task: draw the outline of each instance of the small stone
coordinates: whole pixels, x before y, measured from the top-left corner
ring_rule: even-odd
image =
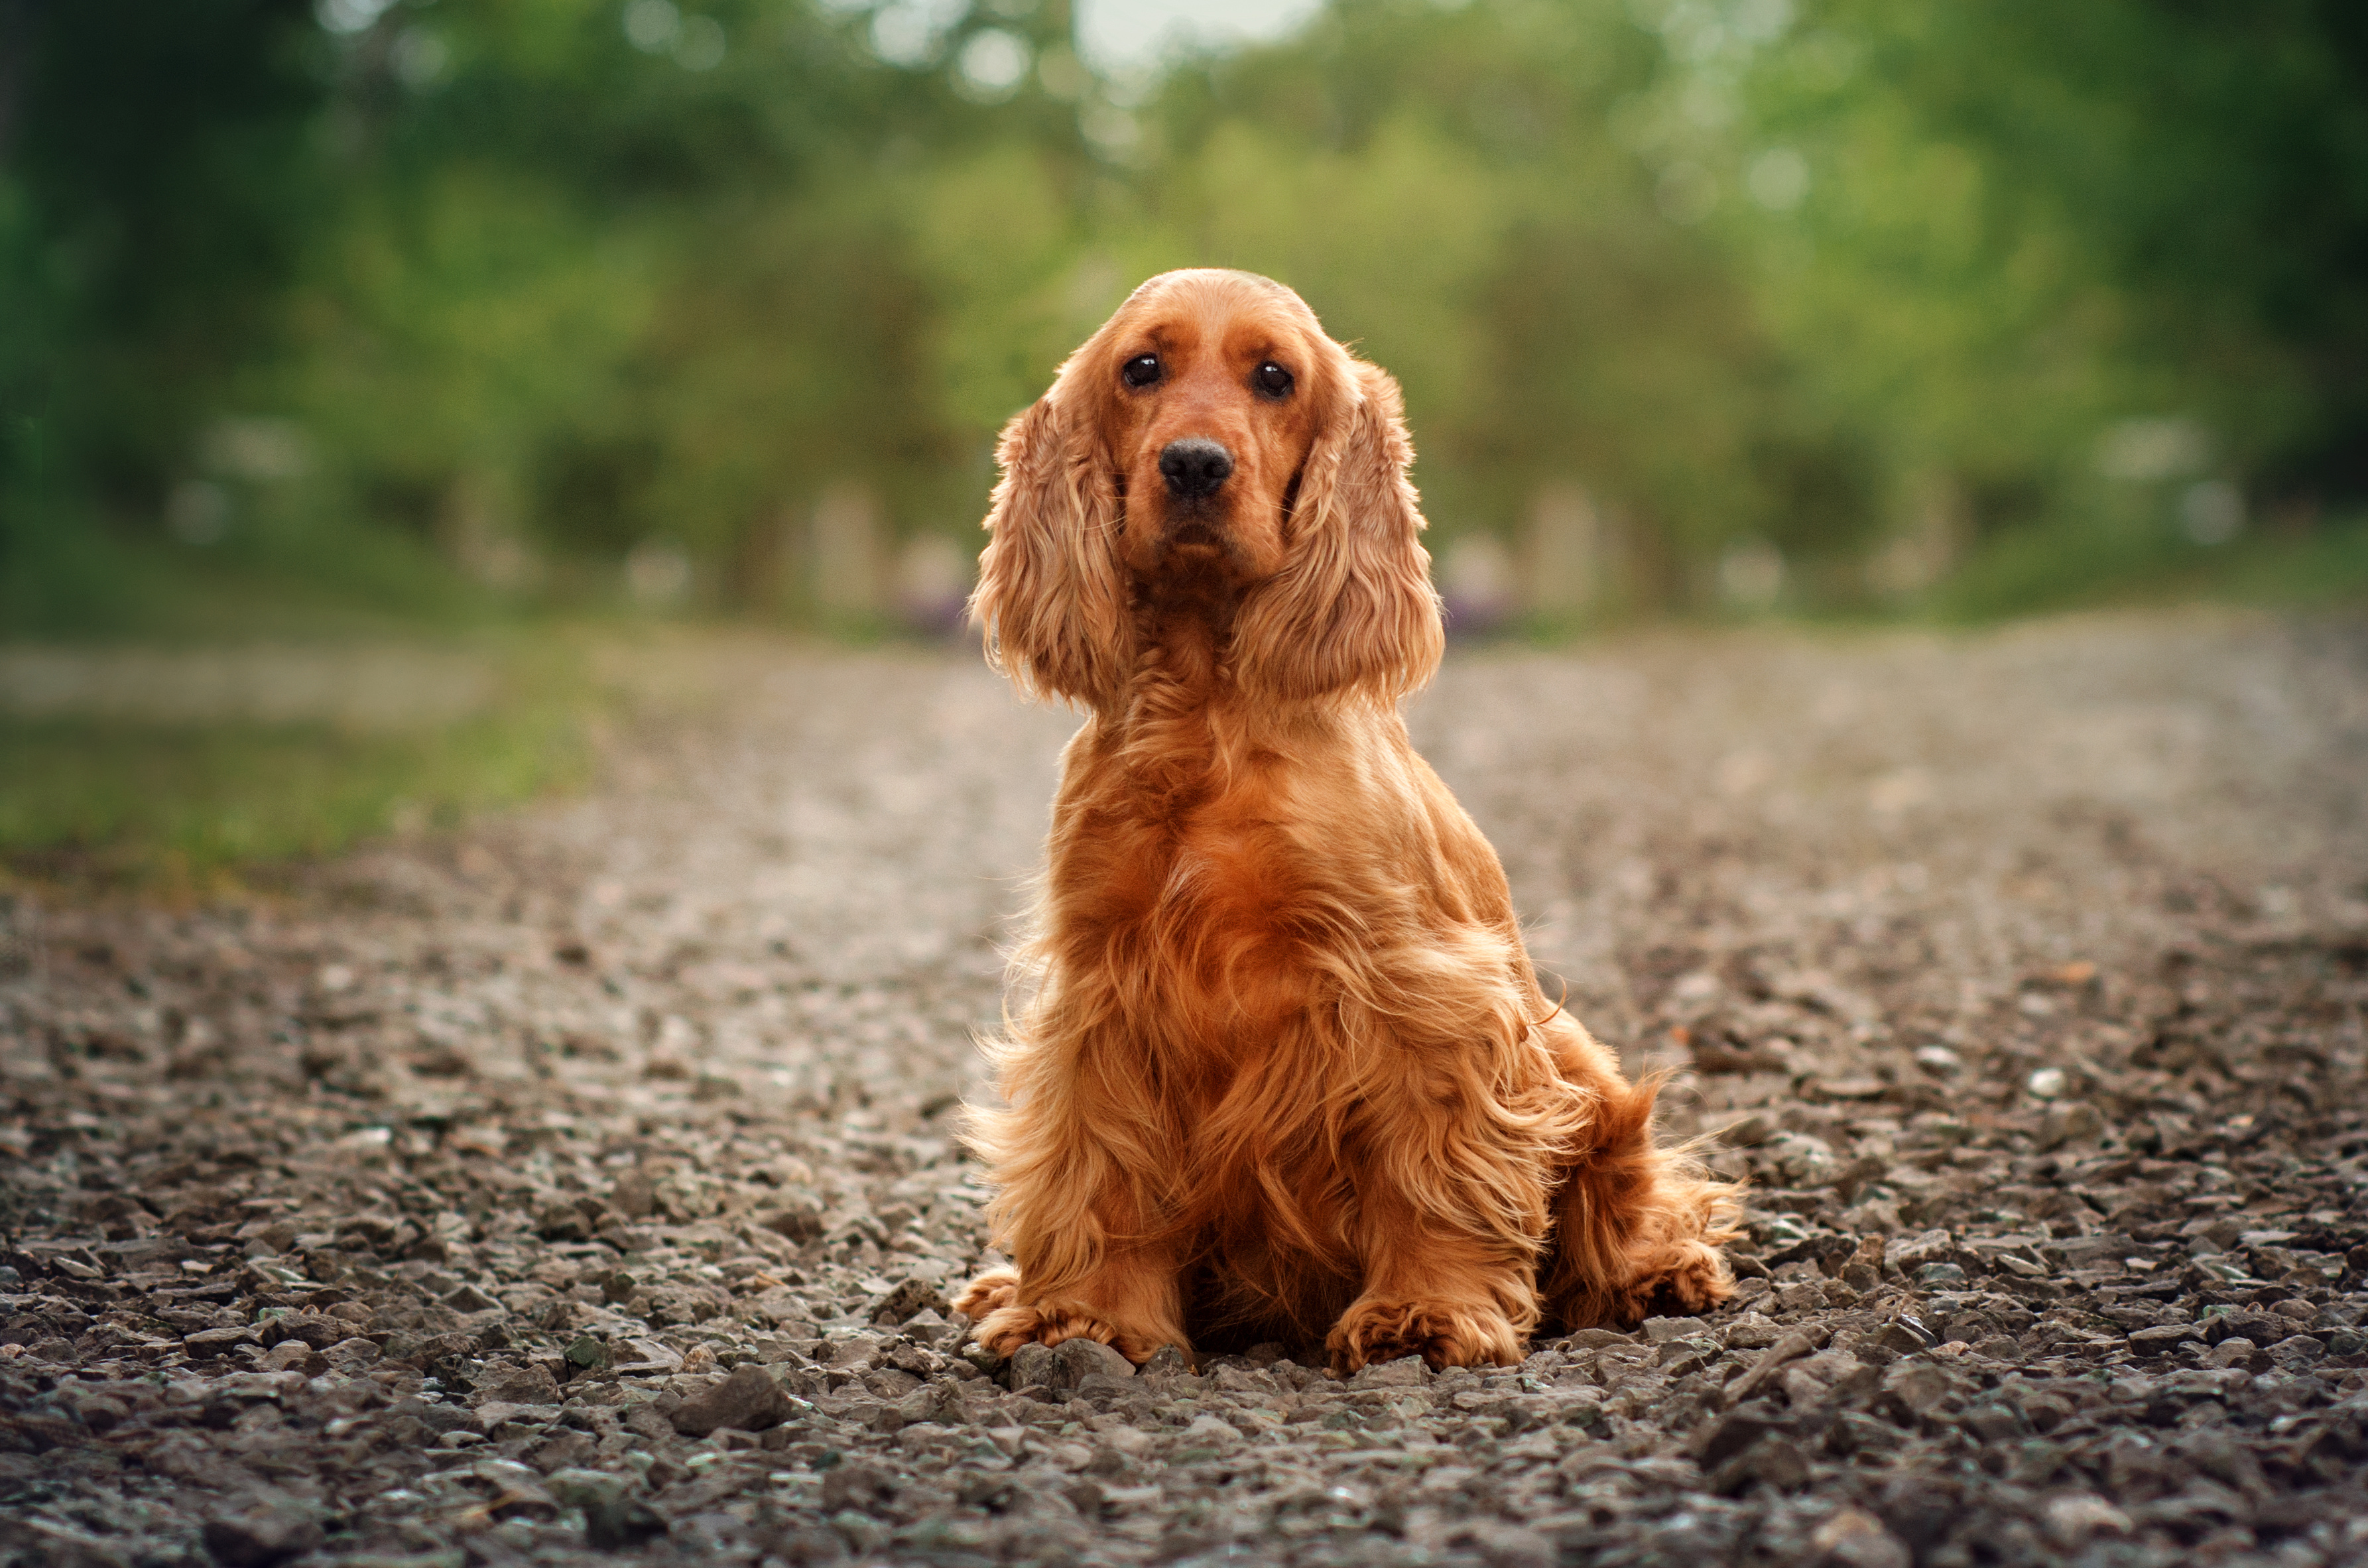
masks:
[[[767,1229],[802,1245],[820,1240],[825,1233],[825,1220],[817,1208],[809,1203],[793,1202],[763,1218],[759,1222]],[[620,1180],[619,1190],[621,1199],[624,1186]]]
[[[1153,1444],[1150,1435],[1134,1427],[1121,1426],[1099,1434],[1102,1449],[1098,1452],[1096,1468],[1099,1471],[1120,1468],[1105,1462],[1110,1455],[1116,1455],[1121,1461],[1139,1460],[1148,1453]]]
[[[586,1542],[598,1550],[612,1551],[635,1545],[667,1532],[666,1522],[633,1494],[630,1476],[579,1468],[555,1471],[545,1479],[545,1487],[562,1506],[580,1510],[584,1516]]]
[[[558,1407],[553,1404],[536,1405],[498,1402],[488,1402],[477,1405],[474,1410],[478,1424],[484,1433],[494,1434],[506,1423],[516,1421],[529,1422],[547,1420],[556,1413]]]
[[[865,1332],[853,1335],[837,1344],[828,1358],[829,1365],[857,1372],[868,1371],[879,1363],[879,1355],[885,1342],[877,1333]]]
[[[1924,1264],[1916,1270],[1915,1280],[1919,1289],[1930,1290],[1944,1290],[1961,1289],[1967,1283],[1967,1277],[1964,1268],[1953,1263],[1935,1262]]]
[[[1724,1339],[1727,1349],[1740,1351],[1764,1349],[1777,1343],[1792,1332],[1765,1314],[1752,1311],[1744,1312],[1725,1333]]]
[[[1770,1433],[1759,1438],[1751,1446],[1719,1467],[1711,1479],[1711,1490],[1725,1495],[1736,1495],[1756,1483],[1784,1493],[1806,1487],[1813,1474],[1808,1460],[1797,1445],[1782,1435]]]
[[[593,1233],[586,1214],[574,1202],[556,1202],[545,1206],[537,1213],[536,1233],[547,1241],[572,1243],[587,1241]]]
[[[315,1350],[323,1349],[341,1337],[349,1327],[346,1323],[313,1312],[303,1312],[280,1316],[258,1326],[258,1335],[268,1342],[276,1335],[279,1341],[296,1340]]]
[[[1706,1334],[1664,1340],[1657,1346],[1656,1363],[1670,1376],[1677,1377],[1700,1369],[1717,1358],[1721,1348],[1717,1340]]]
[[[1196,1376],[1192,1362],[1181,1347],[1171,1344],[1160,1346],[1140,1369],[1138,1375],[1145,1380],[1191,1379]]]
[[[1641,1328],[1648,1342],[1657,1344],[1668,1340],[1700,1335],[1709,1326],[1700,1317],[1654,1317],[1645,1319]]]
[[[2075,1548],[2099,1534],[2127,1535],[2132,1526],[2128,1517],[2095,1494],[2077,1493],[2055,1496],[2044,1506],[2041,1512],[2043,1525],[2049,1537],[2064,1549]]]
[[[589,1434],[561,1426],[533,1449],[529,1458],[532,1468],[547,1473],[581,1464],[592,1457],[596,1450],[596,1439]]]
[[[825,1474],[821,1493],[824,1508],[836,1512],[849,1510],[865,1513],[894,1498],[897,1489],[895,1479],[888,1471],[869,1463],[855,1462],[838,1465]]]
[[[2063,1093],[2067,1084],[2067,1075],[2061,1068],[2046,1067],[2032,1072],[2026,1082],[2026,1088],[2032,1096],[2042,1099],[2053,1099]]]
[[[262,1366],[271,1370],[308,1369],[311,1362],[318,1358],[324,1370],[327,1363],[301,1340],[287,1339],[276,1346],[264,1356]]]
[[[1766,1142],[1777,1131],[1777,1123],[1768,1115],[1752,1113],[1722,1129],[1716,1135],[1718,1141],[1735,1148],[1755,1147]]]
[[[2271,1344],[2285,1337],[2291,1331],[2291,1323],[2267,1312],[2248,1308],[2235,1312],[2213,1313],[2204,1319],[2202,1325],[2204,1337],[2214,1346],[2230,1338],[2244,1338],[2256,1346]]]
[[[1093,1375],[1131,1380],[1135,1375],[1135,1367],[1121,1351],[1088,1338],[1072,1338],[1053,1347],[1046,1385],[1057,1391],[1073,1391]]]
[[[1358,1371],[1351,1380],[1352,1386],[1361,1388],[1420,1386],[1429,1375],[1429,1369],[1419,1356],[1406,1356],[1384,1362],[1371,1363]]]
[[[609,1198],[609,1204],[616,1213],[631,1221],[647,1219],[655,1210],[655,1187],[649,1176],[637,1169],[622,1173],[615,1179]]]
[[[1228,1452],[1242,1443],[1242,1434],[1231,1425],[1214,1415],[1205,1413],[1194,1418],[1176,1439],[1178,1453],[1197,1449]]]
[[[1944,1229],[1934,1228],[1914,1235],[1896,1238],[1884,1245],[1882,1256],[1883,1266],[1886,1272],[1908,1275],[1929,1263],[1952,1261],[1957,1252],[1952,1233]]]
[[[2163,1324],[2134,1330],[2127,1337],[2132,1351],[2142,1356],[2157,1356],[2169,1353],[2183,1344],[2202,1339],[2202,1332],[2194,1324]]]
[[[1697,1460],[1706,1468],[1715,1467],[1746,1449],[1778,1426],[1778,1413],[1770,1406],[1761,1403],[1732,1411],[1705,1426],[1690,1445]]]
[[[2317,1337],[2298,1334],[2269,1345],[2265,1352],[2274,1366],[2289,1370],[2309,1366],[2324,1358],[2328,1353],[2325,1346]]]
[[[899,1283],[871,1312],[875,1319],[883,1317],[900,1325],[924,1310],[939,1314],[951,1309],[947,1299],[933,1283],[916,1277],[909,1277]]]
[[[556,1470],[546,1477],[545,1485],[556,1501],[565,1507],[587,1509],[622,1497],[629,1491],[629,1479],[625,1474],[582,1468]]]
[[[782,1423],[795,1409],[787,1394],[761,1365],[744,1364],[707,1391],[687,1400],[671,1414],[674,1429],[687,1436],[702,1437],[720,1428],[746,1431],[761,1431]]]
[[[1940,1336],[1930,1331],[1917,1317],[1894,1317],[1875,1336],[1875,1346],[1893,1355],[1914,1355],[1920,1350],[1927,1350],[1940,1343]]]
[[[917,1343],[938,1346],[954,1331],[939,1311],[925,1307],[904,1321],[901,1326],[905,1335]]]
[[[683,1357],[655,1338],[623,1340],[613,1369],[620,1374],[636,1376],[670,1373],[679,1369],[683,1362]]]
[[[887,1544],[890,1534],[888,1526],[850,1507],[832,1515],[829,1519],[830,1526],[854,1552],[869,1555]],[[835,1553],[830,1558],[812,1557],[808,1561],[833,1561]]]
[[[324,1543],[324,1532],[309,1512],[292,1504],[276,1504],[208,1520],[201,1534],[209,1551],[226,1568],[268,1568],[311,1551]]]
[[[255,1330],[245,1327],[223,1327],[199,1331],[185,1336],[182,1343],[186,1350],[194,1359],[207,1360],[216,1358],[241,1346],[260,1344]]]
[[[1907,1413],[1920,1416],[1936,1408],[1952,1391],[1952,1383],[1947,1373],[1929,1360],[1910,1360],[1895,1364],[1885,1374],[1881,1384],[1882,1391]]]
[[[473,1403],[495,1403],[536,1405],[556,1405],[562,1398],[557,1380],[549,1369],[540,1364],[505,1367],[496,1371],[492,1369],[477,1383]]]
[[[1736,1403],[1751,1398],[1790,1364],[1816,1353],[1817,1341],[1805,1332],[1794,1331],[1784,1335],[1760,1355],[1748,1369],[1736,1380],[1728,1392],[1730,1398]]]
[[[1957,1421],[1958,1426],[1980,1443],[1990,1444],[2011,1441],[2027,1434],[2028,1426],[2010,1406],[1998,1403],[1984,1403],[1965,1412]]]
[[[1053,1348],[1031,1341],[1018,1347],[1010,1357],[1010,1385],[1014,1390],[1049,1385],[1052,1376]]]
[[[1811,1535],[1810,1544],[1832,1568],[1911,1568],[1914,1557],[1905,1543],[1890,1533],[1878,1519],[1860,1509],[1846,1507],[1820,1525]]]
[[[2044,1151],[2052,1151],[2067,1142],[2083,1142],[2095,1139],[2104,1131],[2105,1123],[2101,1113],[2093,1106],[2082,1101],[2051,1104],[2043,1116],[2037,1141],[2038,1147]]]

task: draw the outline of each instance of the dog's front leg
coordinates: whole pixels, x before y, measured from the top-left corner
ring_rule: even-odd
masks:
[[[1350,1373],[1368,1364],[1418,1354],[1433,1368],[1520,1362],[1527,1335],[1538,1319],[1531,1249],[1469,1220],[1422,1203],[1403,1188],[1386,1180],[1360,1194],[1359,1238],[1364,1289],[1334,1325],[1326,1343],[1336,1366]]]
[[[970,1283],[954,1305],[973,1320],[973,1338],[1006,1357],[1026,1343],[1055,1344],[1084,1336],[1111,1346],[1139,1364],[1166,1344],[1190,1348],[1182,1321],[1179,1250],[1172,1241],[1144,1233],[1136,1205],[1123,1190],[1105,1190],[1099,1199],[1087,1199],[1060,1182],[1034,1182],[1024,1176],[1007,1184],[996,1203],[1000,1232],[1017,1267],[987,1271]]]
[[[1357,1198],[1352,1230],[1363,1275],[1361,1291],[1326,1337],[1335,1364],[1350,1372],[1369,1363],[1419,1353],[1432,1367],[1517,1363],[1539,1314],[1534,1284],[1535,1257],[1544,1230],[1550,1168],[1520,1117],[1507,1117],[1486,1097],[1434,1072],[1408,1071],[1396,1085],[1382,1085],[1370,1102],[1351,1174]]]

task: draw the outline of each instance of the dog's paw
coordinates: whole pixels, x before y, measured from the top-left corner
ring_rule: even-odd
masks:
[[[1148,1359],[1159,1346],[1141,1335],[1131,1335],[1073,1304],[1020,1303],[1017,1299],[1019,1280],[1014,1270],[994,1270],[971,1282],[953,1305],[973,1319],[972,1338],[998,1356],[1008,1358],[1022,1346],[1032,1343],[1053,1346],[1073,1338],[1088,1338],[1112,1346],[1139,1365]]]
[[[1010,1306],[1015,1300],[1019,1278],[1014,1268],[999,1268],[987,1271],[969,1283],[952,1303],[953,1310],[962,1312],[976,1324],[996,1311]]]
[[[1722,1253],[1700,1240],[1668,1243],[1631,1257],[1634,1270],[1616,1290],[1618,1317],[1624,1323],[1636,1323],[1650,1315],[1691,1316],[1716,1306],[1733,1294],[1733,1278]]]
[[[1698,1240],[1671,1244],[1646,1275],[1646,1305],[1657,1307],[1666,1303],[1678,1311],[1664,1315],[1693,1315],[1726,1301],[1734,1292],[1733,1277],[1721,1251]]]
[[[1503,1313],[1491,1307],[1368,1298],[1352,1304],[1332,1329],[1326,1345],[1337,1368],[1350,1374],[1367,1365],[1418,1354],[1433,1369],[1486,1364],[1513,1365],[1521,1360],[1521,1336]]]
[[[1733,1277],[1722,1252],[1703,1241],[1691,1240],[1651,1244],[1628,1254],[1623,1273],[1617,1278],[1583,1284],[1548,1301],[1546,1317],[1567,1329],[1600,1326],[1629,1329],[1651,1315],[1691,1316],[1713,1308],[1734,1295]]]

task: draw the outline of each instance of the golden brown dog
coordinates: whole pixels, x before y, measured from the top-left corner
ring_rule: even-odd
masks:
[[[1071,700],[1090,715],[1065,751],[1030,959],[1036,987],[996,1051],[1007,1108],[976,1114],[972,1142],[993,1167],[996,1234],[1017,1266],[982,1275],[957,1302],[992,1349],[1090,1335],[1141,1361],[1159,1347],[1324,1339],[1341,1368],[1419,1352],[1435,1366],[1515,1361],[1542,1314],[1570,1326],[1637,1319],[1656,1301],[1691,1311],[1725,1298],[1736,1199],[1653,1138],[1651,1085],[1630,1086],[1611,1054],[1540,991],[1495,852],[1409,743],[1396,702],[1434,673],[1443,644],[1395,383],[1330,339],[1292,291],[1250,274],[1189,269],[1149,280],[1062,368],[1051,391],[1005,430],[974,609],[993,657],[1025,691]]]

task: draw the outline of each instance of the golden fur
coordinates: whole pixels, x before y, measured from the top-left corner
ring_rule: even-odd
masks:
[[[1295,293],[1248,274],[1193,269],[1152,278],[1063,366],[1050,392],[1006,428],[973,614],[988,631],[990,657],[1027,692],[1073,701],[1089,715],[1065,751],[1030,960],[1035,988],[994,1052],[1008,1108],[975,1113],[972,1142],[993,1168],[996,1234],[1017,1266],[981,1276],[957,1302],[992,1349],[1087,1335],[1142,1361],[1160,1346],[1323,1341],[1342,1369],[1414,1352],[1439,1365],[1516,1362],[1533,1326],[1635,1321],[1656,1301],[1691,1312],[1726,1297],[1736,1196],[1654,1140],[1651,1086],[1626,1083],[1613,1056],[1540,991],[1493,848],[1410,744],[1396,702],[1434,673],[1443,644],[1395,383],[1329,339]],[[1216,494],[1196,497],[1163,480],[1161,453],[1190,437],[1221,443],[1234,466]],[[1153,356],[1156,384],[1125,381]]]

